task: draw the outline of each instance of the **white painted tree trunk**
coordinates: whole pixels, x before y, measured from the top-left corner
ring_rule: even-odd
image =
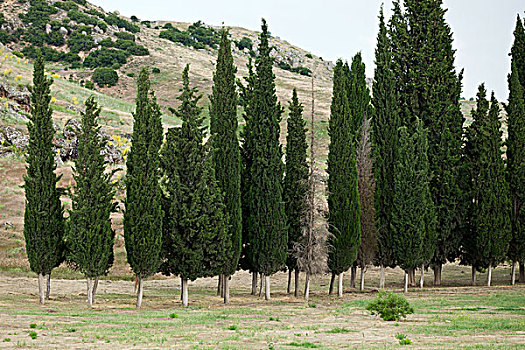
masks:
[[[188,279],[182,279],[182,303],[183,307],[187,307],[188,305]]]
[[[472,273],[471,282],[472,286],[475,286],[476,284],[476,267],[472,266]]]
[[[138,276],[137,277],[137,298],[136,307],[139,308],[140,308],[142,304],[143,294],[143,281],[142,277]]]
[[[404,294],[405,293],[409,292],[408,291],[409,278],[409,274],[406,270],[405,272]]]
[[[420,286],[420,288],[424,288],[424,282],[425,268],[424,264],[422,264],[421,269]]]
[[[46,295],[45,298],[47,300],[49,300],[50,296],[51,280],[51,274],[50,272],[47,276]]]
[[[295,275],[294,279],[295,285],[294,293],[294,297],[298,297],[299,289],[300,276],[300,272],[298,268],[296,268],[295,271]]]
[[[88,278],[86,279],[87,285],[87,304],[88,308],[92,308],[93,302],[93,283],[92,278]]]
[[[95,303],[95,297],[97,290],[99,282],[99,277],[97,276],[94,280],[92,294],[92,303]]]
[[[382,289],[385,287],[385,269],[384,265],[381,265],[380,268],[380,273],[379,288]]]
[[[360,283],[360,291],[364,291],[365,285],[365,278],[366,266],[361,268]]]
[[[516,277],[516,262],[514,261],[512,262],[511,277],[511,285],[515,285]]]
[[[489,264],[488,271],[487,282],[487,286],[489,287],[491,286],[492,272],[492,264]]]
[[[39,297],[40,304],[43,305],[45,304],[45,299],[44,280],[44,276],[40,273],[38,276]]]
[[[258,274],[256,272],[252,272],[252,286],[251,295],[256,295],[257,293],[257,286]]]
[[[339,275],[338,282],[338,296],[341,297],[343,296],[343,277],[344,273],[340,273]]]
[[[265,276],[265,300],[269,300],[271,299],[270,290],[270,276]]]
[[[306,272],[305,282],[305,286],[304,299],[308,301],[309,300],[310,282],[310,276],[308,272]]]
[[[230,302],[230,284],[231,276],[228,276],[224,275],[224,292],[223,290],[224,298],[224,304],[229,304]]]

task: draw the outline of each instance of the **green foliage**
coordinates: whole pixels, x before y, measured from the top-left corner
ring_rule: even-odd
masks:
[[[172,313],[168,316],[173,319],[173,318],[177,318],[180,316],[176,313]]]
[[[330,141],[328,159],[328,205],[329,209],[328,228],[331,234],[328,241],[328,266],[331,272],[337,274],[347,271],[357,258],[358,248],[360,244],[360,208],[357,184],[356,151],[354,132],[352,128],[352,120],[349,106],[347,88],[348,66],[343,66],[342,60],[338,60],[334,69],[333,90],[329,128]]]
[[[429,186],[429,164],[427,156],[428,144],[426,130],[423,129],[422,122],[416,119],[415,131],[411,132],[407,127],[400,127],[399,132],[399,143],[396,154],[396,160],[394,168],[394,194],[391,226],[393,234],[393,247],[395,259],[398,265],[406,271],[413,269],[430,260],[435,244],[436,233],[435,228],[436,222],[435,209],[431,197]]]
[[[369,119],[372,113],[370,102],[371,101],[370,94],[366,81],[365,68],[361,53],[359,52],[353,57],[348,78],[347,79],[347,89],[350,112],[352,120],[351,125],[352,130],[356,143],[361,134],[361,129],[365,118]]]
[[[37,333],[36,331],[32,331],[28,333],[30,334],[29,335],[33,340],[37,338]]]
[[[120,28],[123,28],[129,32],[134,33],[140,32],[140,28],[136,25],[120,17],[113,13],[107,16],[106,16],[105,20],[108,25],[115,25]]]
[[[0,43],[4,44],[4,45],[13,40],[6,30],[0,30]]]
[[[85,82],[85,88],[92,90],[94,90],[95,86],[94,87],[94,82],[90,80],[89,80]]]
[[[292,67],[289,63],[282,61],[278,63],[278,67],[284,70],[290,71],[294,73],[297,73],[304,76],[311,76],[312,72],[309,68],[303,67],[302,66],[296,67]]]
[[[151,22],[147,20],[143,21],[141,21],[141,24],[147,27],[147,28],[151,28]]]
[[[107,17],[104,14],[94,9],[87,9],[89,10],[85,10],[84,12],[93,16],[99,17],[99,18],[103,20]]]
[[[297,265],[297,260],[294,254],[294,247],[301,239],[306,220],[307,209],[306,200],[306,195],[308,191],[308,174],[309,170],[307,160],[306,123],[302,117],[303,107],[298,99],[296,89],[293,89],[292,99],[289,105],[290,113],[287,122],[286,154],[285,173],[283,195],[288,227],[288,254],[286,262],[288,269],[292,270],[299,267]]]
[[[73,33],[68,40],[67,43],[72,53],[78,53],[81,51],[88,51],[92,49],[95,45],[93,38],[89,35],[86,35],[82,34],[78,31]]]
[[[45,25],[49,22],[50,16],[57,13],[58,11],[57,9],[47,4],[47,2],[42,0],[31,0],[29,9],[26,14],[20,12],[19,16],[23,23],[27,25],[31,24],[32,27],[45,30]]]
[[[249,243],[246,254],[252,268],[266,275],[271,275],[283,268],[286,260],[287,243],[288,239],[287,234],[286,217],[282,193],[282,181],[284,167],[282,161],[282,151],[279,140],[282,108],[277,99],[275,89],[275,78],[272,69],[274,59],[269,55],[272,49],[269,45],[269,35],[266,22],[263,18],[262,25],[262,32],[259,37],[259,55],[256,60],[256,76],[251,73],[248,79],[249,84],[248,89],[254,88],[251,92],[245,93],[243,99],[248,104],[245,108],[246,114],[246,125],[243,131],[244,142],[243,149],[248,152],[244,156],[245,178],[243,188],[243,198],[245,202],[242,207],[247,209],[246,221],[243,222]]]
[[[66,236],[67,250],[67,260],[88,278],[93,278],[107,274],[113,263],[114,258],[113,247],[115,239],[115,232],[112,228],[110,215],[115,209],[113,198],[115,191],[111,181],[112,172],[105,172],[107,164],[102,153],[105,148],[105,140],[99,135],[100,127],[98,121],[100,110],[92,95],[86,101],[86,111],[82,113],[81,124],[77,147],[78,155],[74,161],[75,165],[73,177],[76,184],[72,194],[72,209],[69,216],[68,231]]]
[[[240,179],[241,164],[239,142],[237,135],[238,126],[237,113],[238,96],[236,90],[235,74],[237,70],[231,52],[231,43],[228,38],[228,30],[222,30],[213,88],[210,97],[210,127],[212,154],[217,182],[220,189],[224,196],[225,213],[228,220],[228,230],[227,235],[231,243],[223,272],[226,276],[231,275],[237,270],[242,244],[242,227]]]
[[[31,329],[36,329],[37,325],[36,323],[31,323],[30,326]]]
[[[412,344],[412,341],[404,334],[400,333],[396,333],[395,337],[399,340],[399,344],[402,345],[408,345]]]
[[[153,67],[152,69],[152,73],[156,74],[160,74],[160,69],[157,67]]]
[[[308,53],[304,55],[306,56],[305,57],[312,59],[313,59],[313,55],[309,53]]]
[[[137,85],[136,111],[134,115],[132,146],[127,160],[126,189],[126,210],[124,214],[124,236],[127,259],[134,273],[139,277],[144,278],[157,272],[160,264],[160,253],[162,238],[162,221],[163,213],[161,207],[161,191],[159,183],[159,168],[160,164],[159,151],[162,144],[163,134],[160,110],[155,98],[150,98],[150,84],[148,72],[145,67],[140,74]]]
[[[92,76],[92,81],[97,84],[101,87],[110,86],[108,87],[114,86],[116,85],[119,79],[117,72],[110,68],[102,67],[100,68],[96,68]]]
[[[67,14],[70,19],[78,23],[83,23],[86,25],[97,25],[98,21],[98,19],[81,12],[77,10],[69,10]]]
[[[132,22],[136,22],[135,23],[139,21],[137,17],[134,15],[133,14],[130,18]]]
[[[512,62],[516,64],[516,68],[520,83],[522,87],[525,87],[525,25],[519,15],[517,17],[516,25],[514,33],[514,42],[511,51]]]
[[[73,1],[67,0],[65,1],[56,1],[54,4],[54,6],[63,10],[68,11],[70,10],[74,10],[78,11],[78,5]]]
[[[189,26],[188,30],[182,31],[173,27],[167,29],[160,32],[160,38],[168,39],[173,42],[180,43],[186,46],[193,47],[197,49],[203,49],[207,47],[216,48],[216,47],[220,40],[220,35],[215,29],[204,26],[202,22],[198,21]]]
[[[227,254],[231,248],[231,243],[227,228],[227,218],[224,212],[223,196],[216,180],[212,157],[203,143],[204,133],[202,126],[201,108],[196,105],[201,96],[196,89],[189,86],[189,64],[183,71],[183,87],[178,99],[182,102],[175,114],[182,120],[182,126],[169,129],[163,150],[161,163],[166,177],[167,198],[164,198],[163,207],[165,214],[163,229],[162,251],[163,263],[160,268],[163,273],[179,275],[183,279],[194,280],[201,277],[210,277],[222,273],[226,261],[230,258]]]
[[[114,35],[119,39],[131,41],[135,42],[133,41],[137,40],[135,39],[135,35],[127,32],[116,32]]]
[[[27,46],[22,49],[22,52],[26,58],[34,58],[38,57],[38,51],[39,49],[45,61],[56,62],[63,62],[72,64],[81,62],[81,58],[76,54],[69,52],[67,53],[59,51],[49,47],[43,47],[38,49],[33,46]]]
[[[103,67],[111,67],[115,69],[119,68],[127,62],[128,53],[119,49],[109,49],[104,47],[100,49],[93,51],[85,58],[83,63],[84,67],[92,68]]]
[[[71,0],[78,4],[84,6],[88,5],[87,4],[87,0]]]
[[[4,24],[8,23],[7,22],[5,19],[4,14],[2,13],[0,13],[0,27]]]
[[[413,314],[414,310],[406,299],[404,295],[391,292],[380,291],[378,296],[367,305],[366,308],[373,315],[379,315],[384,321],[399,321],[403,318],[406,318],[408,314]]]
[[[53,80],[44,76],[44,60],[40,55],[34,63],[33,84],[31,88],[31,113],[28,124],[29,138],[27,161],[27,174],[24,178],[26,201],[24,217],[24,235],[26,243],[26,250],[31,270],[38,274],[47,275],[64,260],[64,227],[63,208],[60,200],[61,190],[56,187],[60,178],[54,172],[56,168],[55,157],[53,149],[54,127],[53,129],[50,88]]]
[[[241,40],[237,41],[234,42],[236,46],[239,50],[243,50],[247,48],[248,50],[252,51],[253,49],[253,43],[251,39],[247,37],[243,37]]]

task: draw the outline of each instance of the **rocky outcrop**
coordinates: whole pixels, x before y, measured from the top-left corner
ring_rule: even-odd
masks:
[[[8,99],[13,101],[19,104],[24,111],[29,112],[30,110],[30,93],[27,88],[24,86],[18,89],[8,84],[4,83],[0,83],[0,97]]]

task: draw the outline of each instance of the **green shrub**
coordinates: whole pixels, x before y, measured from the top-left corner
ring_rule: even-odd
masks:
[[[24,54],[22,52],[18,51],[12,51],[12,54],[20,58],[24,58]]]
[[[156,67],[153,67],[152,69],[152,73],[157,74],[161,73],[160,72],[160,69]]]
[[[399,340],[399,344],[402,345],[408,345],[412,344],[412,342],[406,335],[401,333],[398,333],[394,336]]]
[[[147,28],[151,28],[151,22],[146,20],[145,21],[141,21],[141,24],[147,27]]]
[[[135,73],[133,72],[129,72],[125,74],[127,75],[127,76],[132,78],[135,77]]]
[[[0,30],[0,43],[4,44],[4,45],[11,41],[11,37],[6,30]]]
[[[137,17],[134,15],[133,14],[130,18],[132,22],[136,22],[135,23],[139,21]]]
[[[65,62],[70,64],[79,63],[81,59],[78,55],[70,52],[66,53],[58,51],[52,48],[44,46],[40,48],[43,56],[46,61],[55,62]],[[33,46],[27,46],[22,49],[22,52],[26,58],[37,58],[37,49]]]
[[[45,26],[49,21],[50,16],[57,13],[59,11],[54,7],[48,5],[46,1],[40,0],[30,0],[30,7],[26,14],[20,12],[19,16],[23,23],[27,25],[31,24],[32,27],[37,27],[45,30]]]
[[[399,321],[402,317],[405,318],[409,314],[414,313],[414,309],[410,306],[404,295],[402,295],[391,292],[380,291],[378,296],[366,306],[366,309],[371,312],[372,315],[379,315],[383,320],[388,321]]]
[[[183,44],[184,46],[193,47],[197,49],[203,49],[207,46],[215,49],[220,39],[219,33],[215,29],[206,27],[202,24],[201,20],[189,26],[188,31],[182,31],[173,27],[167,29],[160,32],[160,37],[174,42]]]
[[[92,78],[93,82],[100,86],[100,87],[109,86],[114,86],[117,84],[118,80],[118,75],[116,71],[110,68],[103,67],[101,68],[97,68],[94,72]]]
[[[102,13],[94,9],[89,9],[84,12],[90,15],[98,17],[103,20],[104,20],[106,16]]]
[[[75,2],[71,1],[58,1],[54,3],[54,6],[63,10],[67,11],[72,10],[77,10],[78,12],[78,6]]]
[[[135,35],[127,32],[116,32],[115,35],[118,39],[126,40],[135,42]]]
[[[313,58],[312,54],[308,53],[304,56],[311,59],[313,59]]]
[[[102,49],[91,52],[85,59],[83,63],[84,67],[92,68],[105,67],[114,67],[118,68],[126,63],[129,54],[119,49],[115,49],[101,48]]]
[[[4,14],[2,13],[0,13],[0,26],[2,26],[2,25],[7,23],[7,22],[4,17]]]
[[[140,31],[140,28],[136,25],[120,17],[113,13],[105,17],[105,19],[106,23],[110,25],[115,25],[120,28],[123,28],[128,31],[132,33],[136,33]]]
[[[74,2],[83,6],[86,6],[87,4],[87,0],[73,0]]]
[[[88,80],[88,81],[85,82],[85,88],[92,90],[94,90],[95,87],[93,81]]]
[[[168,23],[170,22],[166,23],[165,24],[163,27],[165,29],[169,29],[173,28],[173,27],[172,23]]]
[[[36,339],[37,337],[37,332],[33,331],[32,330],[29,334],[29,335],[32,339]]]
[[[31,329],[36,329],[37,325],[36,323],[31,323],[30,326]]]
[[[95,43],[93,39],[90,35],[85,35],[78,32],[74,32],[70,37],[67,42],[71,52],[73,53],[77,53],[81,51],[88,51],[95,47]]]
[[[235,42],[236,45],[239,50],[243,50],[246,48],[250,50],[250,52],[253,48],[253,43],[251,39],[247,37],[244,37],[240,40]]]
[[[70,19],[77,22],[78,23],[83,23],[87,25],[96,25],[99,21],[95,18],[78,11],[79,10],[69,10],[67,14]]]
[[[171,318],[177,318],[180,316],[176,313],[172,313],[168,316]]]

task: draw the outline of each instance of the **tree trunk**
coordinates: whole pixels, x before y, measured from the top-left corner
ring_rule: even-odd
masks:
[[[409,269],[409,283],[410,287],[415,287],[415,269],[411,269],[413,268]]]
[[[292,269],[288,269],[288,279],[287,290],[287,294],[290,294],[291,292],[291,285],[292,273]]]
[[[310,276],[308,272],[306,272],[305,282],[305,286],[304,299],[308,301],[309,300],[310,282]]]
[[[437,264],[434,268],[434,286],[441,286],[442,280],[442,264]]]
[[[421,269],[420,284],[420,288],[424,288],[424,282],[425,268],[424,264],[422,264]]]
[[[183,299],[183,287],[182,289],[183,283],[183,279],[181,276],[181,283],[180,298],[181,302]]]
[[[39,295],[39,300],[41,305],[44,305],[45,303],[44,277],[41,273],[38,276]]]
[[[87,302],[88,308],[92,308],[93,300],[93,286],[92,282],[93,282],[92,278],[87,278]]]
[[[141,307],[143,295],[143,281],[142,277],[138,276],[137,280],[138,284],[137,293],[137,298],[136,307],[139,308]]]
[[[258,276],[257,272],[252,272],[252,286],[251,295],[256,295],[257,293],[257,284]]]
[[[475,286],[476,284],[476,267],[474,266],[472,266],[472,275],[471,282],[472,286]]]
[[[92,292],[92,302],[95,303],[95,297],[99,282],[99,276],[97,276],[94,280],[94,282]]]
[[[366,265],[365,267],[361,267],[360,284],[360,291],[364,291],[365,285],[365,279]]]
[[[379,287],[380,289],[384,289],[385,285],[385,269],[384,265],[380,265],[380,276]]]
[[[344,273],[340,273],[339,275],[338,282],[338,296],[341,297],[343,296],[343,277]]]
[[[264,276],[261,272],[260,277],[260,282],[259,297],[262,297],[264,285],[265,281]]]
[[[329,295],[332,295],[333,293],[333,288],[335,280],[335,273],[332,273],[331,278],[329,289]]]
[[[224,297],[223,295],[224,300],[224,304],[229,304],[230,300],[230,284],[231,276],[228,276],[224,275],[224,292],[223,290]]]
[[[492,274],[492,264],[489,264],[488,270],[487,281],[487,286],[489,287],[491,286]]]
[[[222,281],[223,275],[221,274],[219,274],[218,279],[217,292],[217,296],[223,296],[222,288],[223,286],[223,279]]]
[[[521,283],[525,283],[525,264],[522,262],[520,262],[519,267],[519,282]]]
[[[355,288],[355,283],[357,271],[357,266],[355,265],[354,264],[351,268],[351,275],[350,286],[351,288]]]
[[[298,297],[299,290],[299,286],[300,272],[298,268],[296,268],[295,271],[295,275],[294,279],[295,285],[294,293],[294,297]]]
[[[49,300],[50,296],[51,280],[51,274],[50,272],[47,276],[46,295],[45,298],[47,300]]]
[[[188,305],[188,279],[183,279],[182,282],[182,303],[183,307],[187,307]]]
[[[408,291],[409,278],[409,274],[406,270],[405,274],[404,293],[407,293]]]
[[[511,275],[511,285],[515,285],[516,275],[516,262],[514,261],[512,262]]]
[[[270,292],[270,276],[265,276],[265,300],[269,300],[271,299]]]

